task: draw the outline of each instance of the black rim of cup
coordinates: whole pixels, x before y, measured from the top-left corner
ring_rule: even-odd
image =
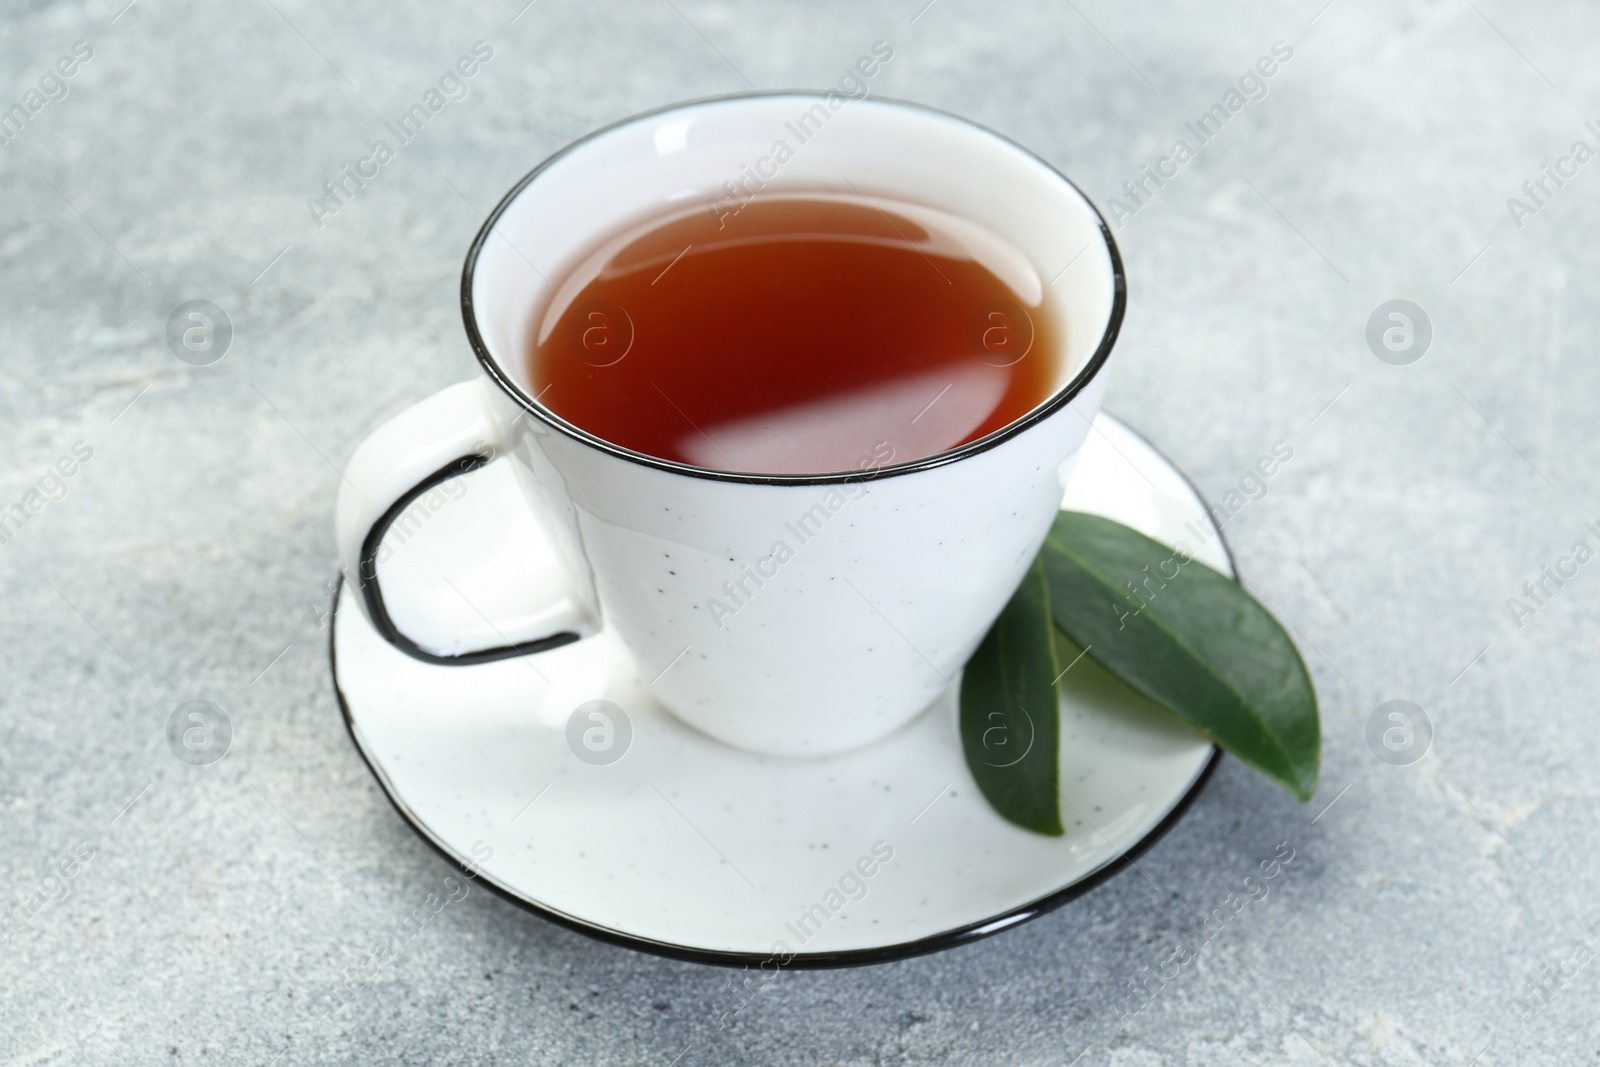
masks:
[[[478,259],[495,226],[514,201],[550,166],[581,146],[616,129],[653,116],[709,104],[782,96],[825,98],[827,94],[809,90],[773,90],[722,95],[682,102],[636,114],[590,132],[545,159],[513,186],[490,213],[469,248],[463,268],[460,297],[466,334],[479,362],[491,379],[530,415],[563,434],[600,451],[631,462],[682,475],[735,483],[778,485],[828,485],[894,477],[942,466],[994,448],[1057,413],[1069,404],[1101,371],[1118,336],[1126,308],[1127,284],[1120,253],[1105,218],[1087,194],[1058,169],[1013,139],[956,114],[920,104],[886,97],[864,97],[877,103],[934,114],[969,126],[1012,147],[1038,162],[1080,197],[1094,217],[1109,256],[1113,281],[1112,308],[1094,353],[1068,383],[1022,417],[975,441],[919,459],[866,470],[794,475],[750,473],[700,467],[635,451],[601,438],[568,421],[530,397],[492,358],[478,328],[473,293],[474,277]]]

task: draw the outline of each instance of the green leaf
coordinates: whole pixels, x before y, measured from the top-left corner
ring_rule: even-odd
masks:
[[[1064,833],[1058,802],[1059,711],[1055,684],[1058,672],[1050,607],[1051,593],[1041,559],[1036,559],[1011,599],[964,669],[960,693],[960,732],[966,760],[980,790],[1000,815],[1018,825],[1041,834],[1060,836]]]
[[[1094,659],[1126,683],[1206,735],[1236,757],[1281,784],[1304,803],[1315,793],[1320,768],[1320,728],[1316,697],[1302,659],[1279,623],[1235,582],[1181,553],[1111,520],[1084,513],[1060,512],[1041,552],[1055,623]]]

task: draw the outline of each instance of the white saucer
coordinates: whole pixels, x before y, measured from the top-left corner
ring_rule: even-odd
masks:
[[[440,852],[516,903],[588,935],[663,955],[712,963],[829,966],[886,960],[944,948],[997,932],[1050,910],[1117,873],[1180,817],[1218,758],[1214,745],[1116,683],[1086,657],[1065,675],[1061,761],[1065,836],[1051,839],[1017,828],[997,816],[972,782],[959,744],[954,689],[906,727],[870,746],[833,758],[788,761],[725,747],[679,722],[652,700],[624,650],[606,632],[548,652],[470,666],[439,666],[415,659],[384,641],[357,608],[348,583],[339,593],[331,644],[335,682],[352,739],[403,818]],[[494,550],[539,536],[511,487],[511,473],[499,462],[465,476],[469,489],[432,516],[379,571],[444,592],[427,609],[481,622],[474,604],[510,612],[517,577]],[[1169,544],[1182,539],[1198,559],[1233,575],[1231,558],[1199,497],[1175,467],[1119,421],[1102,413],[1080,454],[1063,506],[1112,517]],[[623,757],[604,766],[581,760],[568,743],[568,718],[581,704],[600,698],[624,709],[633,733]],[[403,632],[418,634],[440,623],[395,607],[393,618]]]

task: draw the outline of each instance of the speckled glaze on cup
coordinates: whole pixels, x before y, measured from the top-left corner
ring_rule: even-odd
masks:
[[[354,454],[338,503],[337,528],[343,565],[362,590],[361,608],[390,642],[431,663],[468,663],[547,650],[607,630],[629,650],[641,679],[674,715],[725,743],[772,755],[820,755],[855,748],[904,724],[948,688],[1036,554],[1062,496],[1062,480],[1100,405],[1105,364],[1123,316],[1125,284],[1117,251],[1100,214],[1066,178],[1015,143],[951,115],[902,103],[774,93],[703,101],[630,119],[576,142],[525,177],[491,214],[468,253],[461,290],[465,324],[484,375],[426,399],[376,431]],[[622,449],[563,420],[532,396],[524,363],[529,332],[565,271],[603,235],[694,198],[714,202],[741,166],[766,155],[796,117],[822,108],[827,120],[766,183],[766,190],[852,193],[918,203],[970,219],[1013,243],[1035,265],[1037,294],[1064,326],[1059,378],[1053,395],[1021,419],[977,441],[924,458],[828,475],[760,475],[700,468]],[[538,611],[488,622],[491,638],[459,629],[400,634],[388,611],[404,602],[406,618],[429,618],[429,591],[379,585],[374,559],[383,531],[400,510],[454,475],[501,455],[509,459],[555,550],[556,565],[542,571]]]

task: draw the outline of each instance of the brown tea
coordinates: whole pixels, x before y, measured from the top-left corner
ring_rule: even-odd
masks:
[[[555,298],[536,324],[529,358],[533,392],[554,413],[604,440],[650,455],[704,467],[753,473],[822,474],[911,461],[978,439],[1014,421],[1045,400],[1057,386],[1060,342],[1037,271],[1018,248],[972,221],[900,201],[821,194],[757,197],[733,212],[700,208],[650,220],[604,242],[558,284]]]

